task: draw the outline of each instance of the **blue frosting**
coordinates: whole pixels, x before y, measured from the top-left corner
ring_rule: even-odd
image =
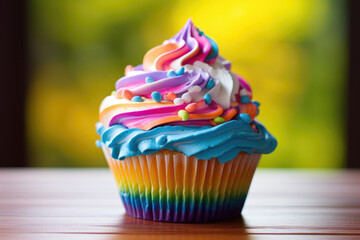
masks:
[[[114,125],[106,129],[99,121],[96,125],[97,132],[101,137],[101,141],[97,145],[105,144],[113,150],[111,154],[114,159],[124,160],[127,157],[152,154],[164,149],[181,152],[188,156],[194,156],[199,159],[208,160],[212,158],[217,158],[219,162],[224,163],[234,158],[242,151],[250,154],[255,153],[265,154],[274,151],[277,145],[277,141],[266,129],[263,125],[258,122],[254,121],[255,125],[259,132],[257,133],[251,128],[249,124],[239,119],[232,120],[216,126],[161,126],[147,131],[135,128],[128,128],[120,124]]]

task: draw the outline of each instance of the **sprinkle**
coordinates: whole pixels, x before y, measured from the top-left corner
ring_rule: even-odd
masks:
[[[179,76],[179,75],[183,75],[185,71],[184,67],[182,67],[176,71],[176,75]]]
[[[196,103],[192,103],[188,105],[185,107],[185,110],[189,113],[194,112],[197,108],[197,107]]]
[[[197,93],[201,91],[201,87],[197,85],[190,87],[188,90],[189,93]]]
[[[228,70],[232,69],[231,68],[231,62],[226,60],[222,62],[222,65]]]
[[[132,97],[131,101],[134,102],[142,102],[143,101],[141,97],[139,96],[136,96]]]
[[[96,140],[96,142],[95,143],[97,147],[101,148],[102,147],[102,143],[101,140]]]
[[[204,34],[202,30],[201,32],[201,30],[197,28],[197,30],[199,34],[199,36],[202,36]]]
[[[152,99],[156,102],[161,102],[162,98],[162,95],[158,92],[155,91],[151,93],[151,95]]]
[[[242,96],[241,98],[241,102],[244,103],[249,103],[250,102],[250,98],[247,96]]]
[[[204,95],[204,99],[207,105],[208,103],[208,105],[212,102],[212,98],[211,95],[207,93],[207,94]]]
[[[179,105],[184,104],[184,100],[180,98],[175,98],[173,101],[175,105]]]
[[[260,105],[261,104],[257,101],[252,101],[252,103],[256,105],[258,108]]]
[[[116,91],[112,91],[111,94],[112,96],[116,96]]]
[[[215,84],[213,79],[211,78],[210,78],[207,83],[206,86],[207,89],[212,89],[213,88]]]
[[[224,121],[226,120],[222,117],[218,116],[219,117],[215,117],[213,120],[214,122],[219,124],[220,123],[226,122]]]
[[[145,80],[146,83],[151,83],[156,81],[151,77],[146,77]]]
[[[124,70],[126,76],[127,74],[127,73],[131,72],[131,70],[132,72],[134,67],[131,65],[127,65],[125,68],[125,72]]]
[[[168,73],[167,71],[167,77],[175,77],[176,75],[177,74],[173,71],[169,71]]]
[[[239,94],[240,92],[240,96],[248,96],[248,92],[247,89],[243,88],[244,89],[240,90]]]
[[[168,100],[172,101],[177,98],[176,94],[174,92],[170,92],[165,95],[165,96]]]
[[[191,101],[191,97],[190,93],[184,93],[181,98],[182,98],[185,103],[190,103]]]
[[[160,145],[164,145],[167,141],[167,137],[163,135],[158,137],[157,137],[155,141],[156,141],[156,144]]]
[[[133,96],[132,92],[130,90],[126,89],[123,90],[117,94],[120,95],[121,98],[131,100]]]
[[[240,113],[239,116],[242,121],[248,124],[251,122],[251,118],[249,114],[245,113]]]
[[[184,110],[180,110],[178,113],[178,115],[181,119],[182,118],[183,121],[186,121],[189,117],[189,116],[188,112]]]

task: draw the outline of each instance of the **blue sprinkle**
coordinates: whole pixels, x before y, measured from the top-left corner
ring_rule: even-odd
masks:
[[[159,92],[153,91],[155,92],[152,92],[151,96],[154,101],[157,102],[161,102],[162,98],[162,96]]]
[[[146,77],[145,80],[146,83],[151,83],[156,81],[151,77]]]
[[[258,108],[260,105],[261,104],[257,101],[252,101]]]
[[[250,118],[249,114],[245,113],[240,113],[239,116],[242,121],[248,124],[251,122],[251,116]]]
[[[213,88],[215,84],[213,79],[211,78],[210,78],[207,83],[206,86],[207,89],[212,89]]]
[[[204,32],[197,28],[197,30],[199,34],[199,36],[201,36],[205,33]]]
[[[102,146],[102,142],[100,140],[96,140],[95,144],[96,144],[97,147],[101,148]]]
[[[258,116],[260,111],[258,107],[257,109],[257,112],[255,116]]]
[[[136,96],[132,97],[131,101],[134,102],[142,102],[143,101],[141,97],[139,96]]]
[[[185,71],[184,67],[182,67],[176,71],[176,75],[179,76],[179,75],[183,75]]]
[[[158,137],[157,137],[155,141],[156,141],[156,144],[161,145],[162,145],[166,144],[167,140],[167,137],[163,135]]]
[[[250,102],[250,98],[247,96],[242,96],[241,98],[241,102],[244,103],[249,103]]]
[[[167,77],[172,77],[176,76],[176,73],[174,71],[170,71],[168,72],[167,73]]]
[[[204,99],[206,103],[206,104],[210,104],[212,102],[212,98],[210,94],[209,95],[208,93],[204,95]]]

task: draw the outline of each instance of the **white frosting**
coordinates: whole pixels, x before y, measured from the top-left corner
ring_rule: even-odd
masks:
[[[223,66],[220,61],[216,60],[214,64],[211,66],[203,62],[197,61],[192,65],[184,65],[185,70],[190,72],[197,71],[201,69],[209,73],[210,76],[215,80],[217,80],[215,85],[209,92],[205,87],[201,92],[196,94],[191,94],[197,101],[201,100],[206,93],[209,93],[214,101],[226,110],[230,107],[231,101],[235,101],[235,95],[239,90],[239,82],[234,74]]]
[[[101,113],[105,109],[114,105],[121,104],[131,104],[132,102],[127,99],[119,99],[112,95],[106,97],[105,98],[101,103],[99,109],[99,113]]]

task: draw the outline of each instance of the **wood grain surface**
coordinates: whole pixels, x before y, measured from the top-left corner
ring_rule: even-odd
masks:
[[[241,219],[223,222],[202,224],[182,224],[155,222],[136,219],[125,214],[110,171],[105,169],[0,169],[0,240],[8,239],[25,240],[29,239],[46,240],[59,239],[63,240],[72,239],[98,239],[105,240],[128,239],[236,239],[340,239],[360,239],[360,171],[307,171],[285,170],[258,170],[255,175]]]

